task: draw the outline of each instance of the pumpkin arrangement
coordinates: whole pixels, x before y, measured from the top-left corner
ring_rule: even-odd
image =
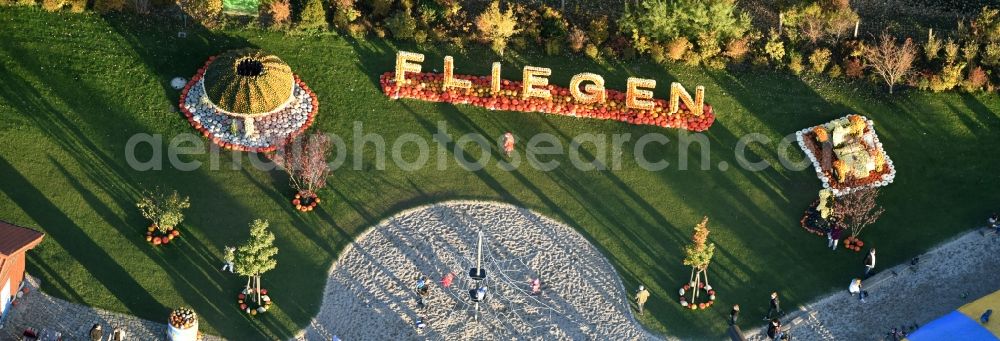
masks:
[[[215,144],[225,149],[254,152],[272,152],[277,149],[277,145],[302,133],[313,123],[319,107],[317,96],[311,90],[288,66],[277,57],[255,50],[231,50],[217,56],[209,57],[205,63],[182,89],[178,107],[190,125]]]
[[[174,239],[180,237],[180,231],[176,228],[184,219],[183,209],[190,207],[189,198],[180,196],[178,192],[174,191],[169,194],[165,192],[156,192],[146,191],[136,205],[143,216],[152,222],[145,232],[145,240],[155,246],[170,244]]]
[[[271,298],[269,297],[267,289],[260,289],[260,302],[254,301],[253,288],[242,292],[237,296],[238,300],[239,309],[250,316],[255,316],[267,312],[272,303]]]
[[[716,298],[716,292],[711,285],[709,285],[704,282],[700,282],[697,289],[693,289],[692,283],[686,283],[678,291],[680,297],[679,302],[681,306],[692,310],[704,310],[714,305]],[[688,300],[685,295],[689,293],[690,290],[700,290],[707,294],[708,301],[694,304],[688,302]]]
[[[173,310],[168,318],[169,324],[175,328],[180,329],[187,329],[193,327],[197,322],[197,316],[194,311],[190,308],[181,307]]]
[[[551,94],[548,98],[522,97],[522,83],[505,79],[500,82],[500,90],[497,94],[492,93],[491,76],[452,75],[457,80],[467,81],[472,85],[465,89],[450,88],[442,90],[445,74],[441,73],[407,73],[405,82],[401,84],[395,83],[395,72],[386,72],[379,78],[383,92],[393,99],[408,98],[426,101],[473,105],[493,110],[506,110],[528,112],[539,112],[559,115],[614,120],[639,125],[651,125],[684,129],[692,131],[705,131],[714,123],[715,115],[711,105],[705,104],[703,115],[696,115],[680,102],[680,110],[674,114],[669,114],[671,109],[667,100],[653,99],[655,105],[652,110],[638,110],[628,108],[626,104],[626,93],[608,89],[605,100],[591,103],[579,103],[575,101],[570,89],[551,85],[537,86],[536,90],[547,89]]]
[[[896,170],[892,161],[886,153],[874,129],[874,122],[860,115],[849,115],[821,125],[804,129],[795,133],[798,143],[812,163],[825,189],[830,189],[834,195],[839,196],[867,188],[881,187],[893,182]]]
[[[292,202],[296,209],[302,212],[307,212],[311,211],[316,208],[319,204],[321,200],[314,192],[306,191],[301,191],[296,193]]]

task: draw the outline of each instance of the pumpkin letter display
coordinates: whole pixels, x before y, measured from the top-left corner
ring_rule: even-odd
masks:
[[[667,101],[655,98],[656,80],[633,77],[627,79],[625,92],[607,89],[604,78],[598,74],[586,72],[573,75],[568,88],[551,85],[548,78],[553,75],[553,69],[527,65],[523,67],[520,82],[501,78],[501,62],[493,62],[490,76],[459,75],[454,73],[455,65],[453,56],[445,56],[442,65],[443,73],[423,73],[421,64],[425,59],[424,54],[400,51],[396,55],[395,71],[383,73],[380,81],[384,93],[392,99],[407,98],[429,101],[468,104],[495,110],[508,110],[616,120],[633,124],[653,125],[699,131],[706,131],[716,119],[711,106],[705,103],[705,88],[697,85],[694,97],[679,83],[671,82]]]

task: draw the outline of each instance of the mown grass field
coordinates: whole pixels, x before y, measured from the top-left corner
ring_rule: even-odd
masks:
[[[1000,204],[999,101],[996,95],[935,94],[906,91],[890,97],[874,86],[836,81],[804,81],[777,71],[711,71],[680,66],[663,67],[648,62],[606,63],[579,57],[508,56],[504,63],[504,77],[516,80],[524,63],[553,68],[552,83],[565,86],[572,74],[589,71],[604,75],[610,88],[623,89],[628,75],[658,79],[657,97],[665,97],[670,80],[692,87],[703,84],[719,118],[706,134],[712,152],[704,161],[696,145],[681,153],[678,130],[541,114],[491,111],[465,106],[387,99],[377,86],[378,75],[392,68],[397,49],[427,53],[424,69],[438,69],[445,53],[455,56],[458,73],[487,74],[495,55],[476,46],[461,52],[446,46],[397,46],[387,40],[357,41],[334,35],[293,35],[252,30],[207,31],[188,27],[188,38],[177,38],[182,23],[112,16],[53,14],[22,8],[0,9],[0,218],[47,232],[46,241],[29,254],[28,273],[43,279],[43,290],[60,298],[162,321],[173,306],[191,306],[202,316],[202,331],[235,339],[270,339],[294,335],[318,311],[327,270],[341,249],[367,227],[403,209],[442,200],[474,198],[510,202],[536,209],[572,226],[596,244],[618,269],[627,288],[645,284],[653,294],[641,322],[652,331],[692,339],[721,337],[730,304],[742,304],[744,328],[756,327],[770,291],[781,290],[786,311],[843,286],[861,270],[861,254],[827,250],[825,239],[806,233],[798,224],[803,210],[815,199],[820,183],[812,170],[794,171],[780,167],[778,141],[797,130],[854,112],[872,118],[899,175],[883,192],[884,217],[861,236],[880,251],[880,267],[900,262],[977,225]],[[489,167],[476,172],[464,170],[454,162],[454,143],[447,144],[447,170],[429,166],[413,172],[398,168],[387,151],[386,169],[377,169],[371,144],[363,150],[364,166],[356,170],[351,163],[335,171],[322,195],[321,210],[298,214],[287,201],[292,193],[282,172],[232,166],[249,163],[247,154],[223,152],[215,164],[209,155],[182,155],[180,160],[204,162],[197,171],[176,171],[163,153],[163,170],[136,171],[127,164],[125,143],[135,134],[161,134],[163,150],[173,136],[194,131],[174,108],[179,94],[167,85],[174,76],[191,77],[208,56],[237,47],[258,47],[279,55],[318,93],[322,108],[314,127],[344,137],[352,148],[354,122],[390,141],[409,132],[429,139],[442,121],[454,139],[471,132],[494,138],[509,130],[522,137],[550,132],[566,145],[578,134],[631,134],[617,170],[583,171],[574,168],[568,155],[547,156],[563,165],[550,173],[527,167],[505,172],[494,165],[502,153],[494,147]],[[222,247],[243,241],[252,218],[269,219],[280,249],[277,269],[262,278],[277,304],[266,317],[248,319],[236,309],[234,294],[246,280],[220,272]],[[682,311],[674,296],[690,272],[680,261],[692,227],[704,215],[709,216],[717,251],[708,275],[719,292],[718,306],[708,311]],[[142,239],[146,223],[133,205],[142,188],[173,188],[192,198],[180,241],[156,249]],[[672,162],[666,170],[651,172],[639,167],[632,152],[638,137],[648,133],[665,133],[671,143],[647,145],[645,157]],[[761,134],[772,142],[750,144],[749,161],[766,160],[778,166],[754,173],[737,166],[736,142],[750,132]],[[611,153],[586,142],[582,147],[584,159]],[[482,156],[476,145],[459,147],[461,155]],[[136,149],[141,160],[155,157],[149,145]],[[798,161],[804,156],[794,145],[785,152]],[[688,171],[678,169],[682,160],[690,162]],[[354,160],[354,149],[348,147],[346,160]],[[411,143],[403,156],[417,150]],[[712,170],[699,170],[703,160]]]

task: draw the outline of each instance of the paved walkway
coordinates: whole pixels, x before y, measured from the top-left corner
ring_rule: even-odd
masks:
[[[880,269],[879,273],[863,283],[863,288],[871,294],[864,303],[846,293],[850,279],[843,280],[843,291],[838,291],[789,314],[782,322],[791,328],[793,340],[884,340],[891,329],[925,324],[963,305],[1000,289],[1000,238],[991,234],[984,236],[978,230],[960,236],[935,248],[920,256],[917,266],[905,264],[889,269]],[[747,340],[766,340],[763,328],[747,331]]]
[[[38,280],[27,275],[26,282],[31,291],[18,300],[18,305],[12,308],[11,314],[0,331],[0,340],[17,340],[28,326],[40,331],[46,329],[61,333],[64,341],[79,340],[89,340],[89,331],[95,323],[101,324],[106,338],[109,338],[113,328],[118,327],[125,332],[126,340],[165,340],[166,323],[146,320],[129,315],[111,312],[96,308],[76,304],[47,295],[38,289]],[[221,338],[205,335],[204,340],[221,340]]]

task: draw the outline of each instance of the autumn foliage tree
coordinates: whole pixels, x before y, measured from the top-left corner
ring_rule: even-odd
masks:
[[[879,219],[884,212],[884,209],[876,203],[879,192],[876,188],[870,188],[852,192],[835,198],[833,205],[833,215],[843,227],[851,232],[851,237],[856,238],[864,228],[872,224]]]
[[[917,54],[917,48],[909,37],[900,45],[896,43],[896,38],[887,33],[883,33],[877,40],[874,45],[866,45],[863,49],[863,55],[871,68],[874,69],[875,73],[882,77],[889,87],[889,94],[893,93],[894,85],[898,84],[903,77],[909,73],[916,58]]]
[[[330,170],[327,160],[331,153],[332,142],[328,135],[317,132],[296,138],[280,146],[271,159],[289,174],[291,186],[297,190],[302,197],[311,198],[317,197],[315,191],[325,186]]]
[[[487,9],[475,19],[475,24],[481,35],[483,40],[489,42],[492,49],[498,54],[503,55],[508,41],[517,31],[517,22],[512,9],[508,8],[506,12],[500,10],[498,1],[493,1]]]
[[[692,287],[690,304],[695,304],[695,300],[698,296],[703,282],[705,287],[708,287],[707,269],[714,255],[715,247],[714,243],[708,243],[707,241],[710,231],[708,228],[708,217],[703,217],[703,220],[695,226],[692,238],[692,243],[685,247],[685,257],[683,261],[684,265],[691,266],[692,269],[689,283]]]
[[[267,220],[257,219],[250,224],[250,239],[237,248],[234,265],[235,272],[242,276],[248,276],[247,288],[254,288],[252,292],[257,303],[261,304],[261,288],[260,279],[263,274],[275,268],[277,263],[274,258],[278,252],[278,248],[274,245],[275,235],[268,230],[269,224]]]

